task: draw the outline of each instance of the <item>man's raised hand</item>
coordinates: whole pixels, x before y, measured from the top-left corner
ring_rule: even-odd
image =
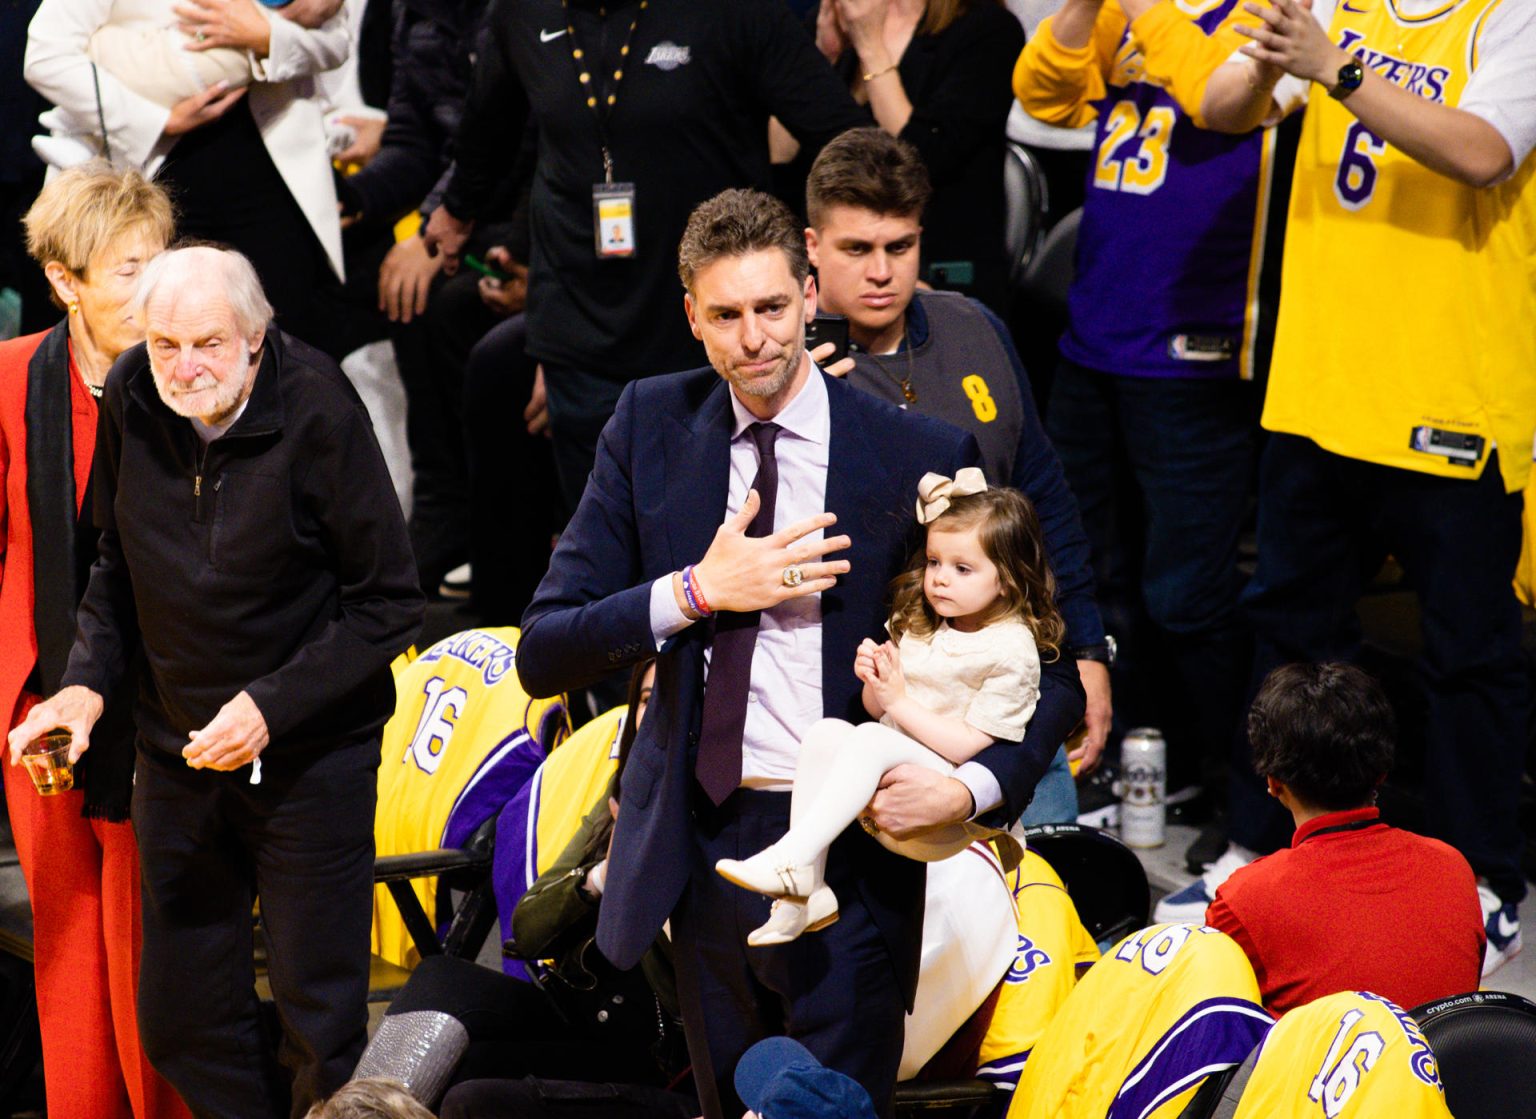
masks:
[[[756,490],[750,490],[740,510],[721,525],[705,556],[693,568],[711,610],[739,612],[767,609],[785,600],[832,589],[838,576],[847,573],[851,566],[847,560],[822,560],[829,553],[845,550],[852,544],[847,535],[817,539],[806,538],[837,523],[834,514],[823,512],[761,538],[745,535],[762,502]],[[783,576],[788,567],[799,567],[802,580],[796,586],[787,585]]]

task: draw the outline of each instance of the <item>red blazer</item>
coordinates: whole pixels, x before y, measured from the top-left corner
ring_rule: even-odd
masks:
[[[0,711],[9,726],[14,725],[17,703],[38,656],[34,627],[34,569],[32,528],[28,511],[25,413],[29,362],[46,334],[40,333],[0,343],[0,480],[0,622]],[[76,371],[72,356],[68,367],[57,370],[57,375],[70,378],[75,486],[77,513],[86,490],[94,455],[98,411],[96,403]]]

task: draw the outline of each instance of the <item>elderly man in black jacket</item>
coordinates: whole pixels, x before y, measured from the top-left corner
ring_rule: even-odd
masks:
[[[132,812],[141,852],[144,933],[139,1010],[144,1049],[197,1115],[232,1119],[299,1115],[347,1079],[365,1043],[373,822],[380,730],[394,707],[390,662],[415,637],[423,606],[402,518],[367,415],[334,362],[269,325],[271,312],[250,263],[234,252],[193,247],[165,254],[147,266],[139,289],[148,342],[123,354],[106,383],[93,488],[101,536],[62,690],[11,733],[11,760],[40,731],[61,724],[74,732],[73,757],[88,749],[91,728],[132,657],[142,651],[149,671],[136,703],[138,754]],[[269,943],[269,977],[285,1032],[280,1056],[293,1075],[292,1103],[272,1078],[253,983],[251,905],[258,894]]]

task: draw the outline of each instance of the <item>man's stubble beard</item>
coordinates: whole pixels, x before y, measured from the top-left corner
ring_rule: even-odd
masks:
[[[256,362],[254,358],[248,365],[243,377],[229,377],[210,386],[214,394],[214,407],[209,411],[197,415],[189,410],[185,398],[207,392],[208,388],[200,389],[193,392],[177,394],[169,391],[170,376],[162,377],[152,368],[152,378],[158,395],[167,408],[180,417],[199,420],[212,426],[227,416],[244,401],[254,380]]]
[[[733,387],[744,395],[759,398],[772,398],[782,393],[792,381],[799,367],[800,358],[804,350],[804,324],[793,342],[782,351],[780,369],[771,377],[746,378],[735,375],[735,371],[727,378]]]

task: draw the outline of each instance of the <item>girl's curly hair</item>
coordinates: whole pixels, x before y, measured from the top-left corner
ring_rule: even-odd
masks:
[[[1065,635],[1065,623],[1055,603],[1055,580],[1048,563],[1038,517],[1031,502],[1016,489],[991,486],[981,493],[952,497],[950,506],[927,530],[952,531],[976,528],[982,549],[996,567],[1002,597],[981,619],[983,625],[1015,617],[1032,631],[1044,660],[1055,659]],[[940,619],[922,593],[927,557],[926,536],[903,572],[892,581],[891,634],[898,639],[906,632],[926,637],[935,631]]]

